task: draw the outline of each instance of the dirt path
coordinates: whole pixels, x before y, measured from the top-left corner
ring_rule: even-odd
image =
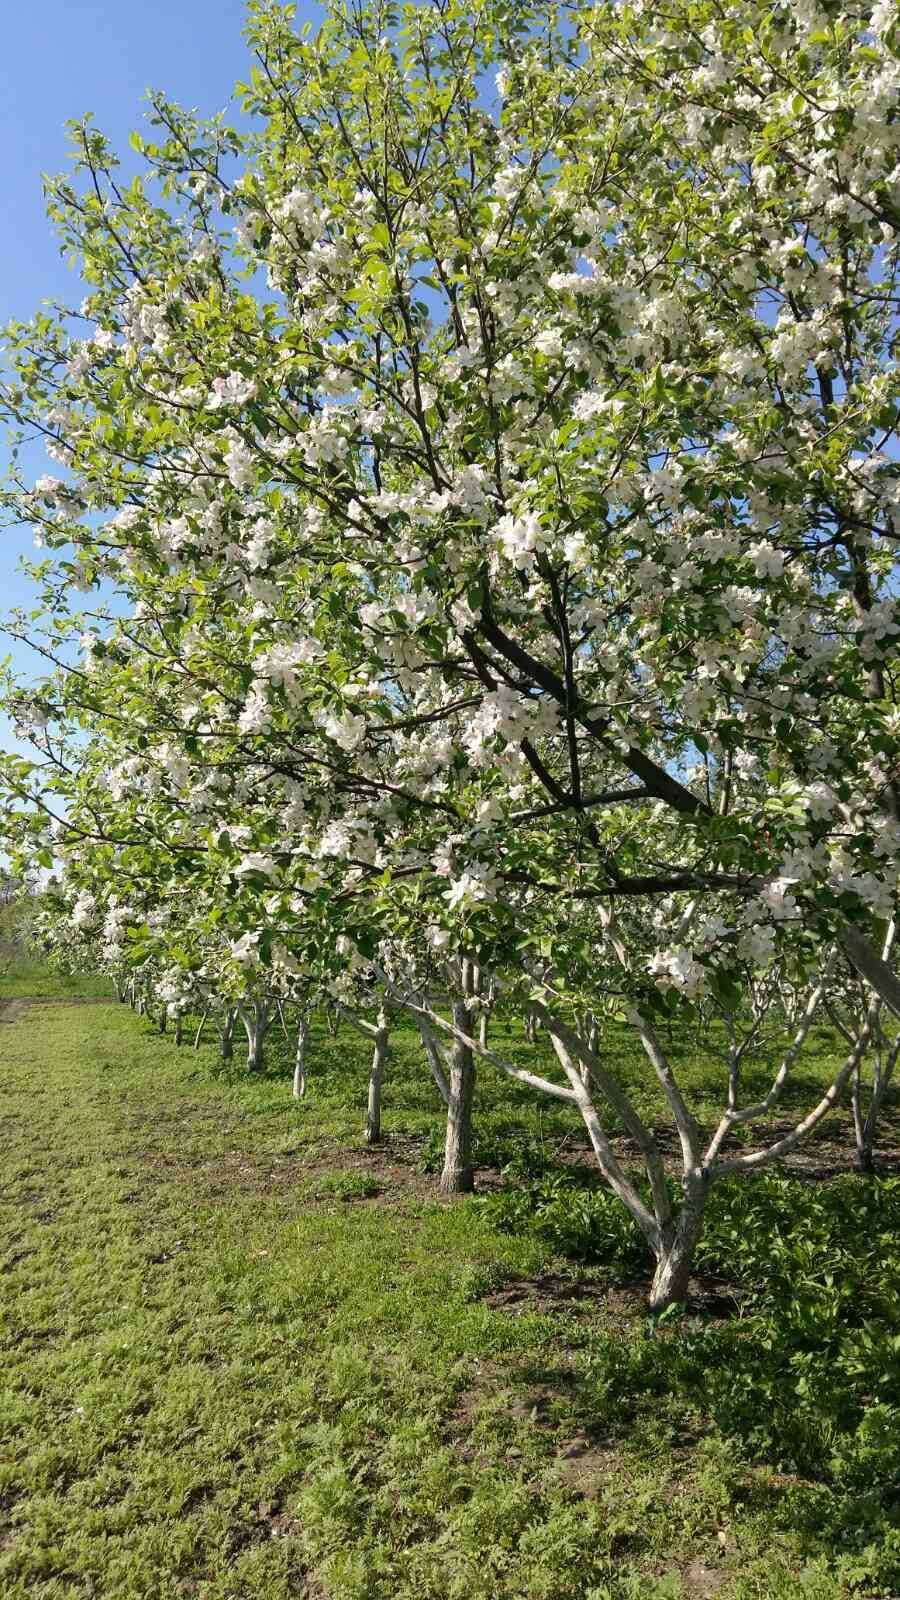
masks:
[[[107,1005],[111,1002],[106,997],[56,997],[26,996],[0,1000],[0,1023],[11,1023],[20,1020],[31,1007],[66,1007],[92,1005]]]

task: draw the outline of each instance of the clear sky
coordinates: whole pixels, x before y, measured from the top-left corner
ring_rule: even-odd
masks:
[[[142,123],[146,90],[163,89],[170,98],[208,115],[228,106],[234,83],[247,75],[250,55],[243,37],[245,0],[21,0],[7,0],[3,8],[3,48],[0,58],[0,231],[0,323],[32,315],[42,299],[57,297],[75,304],[81,297],[77,279],[60,257],[54,235],[44,215],[41,174],[65,169],[67,144],[64,122],[90,112],[122,157],[129,158],[128,134]],[[31,589],[16,571],[19,554],[32,552],[30,534],[0,533],[0,612],[31,601]],[[320,8],[310,0],[299,0],[297,19],[315,18]],[[58,470],[35,452],[33,473]],[[8,729],[0,722],[0,744],[10,745]],[[0,638],[0,658],[9,646]],[[24,668],[26,651],[15,655]]]

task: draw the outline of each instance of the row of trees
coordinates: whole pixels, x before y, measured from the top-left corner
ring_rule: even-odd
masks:
[[[776,1159],[812,1130],[849,1085],[854,1091],[860,1163],[870,1163],[879,1108],[892,1072],[900,987],[892,965],[899,855],[896,550],[899,527],[896,363],[900,150],[898,30],[887,5],[676,0],[668,7],[441,0],[430,6],[333,3],[316,38],[296,34],[290,7],[250,6],[249,134],[152,100],[153,140],[135,139],[146,170],[128,182],[91,124],[75,126],[75,175],[48,184],[50,212],[89,289],[77,313],[61,306],[7,331],[12,367],[1,400],[23,439],[39,434],[63,473],[16,486],[9,503],[36,528],[45,620],[12,619],[51,663],[39,687],[8,686],[7,703],[36,755],[4,761],[7,828],[20,857],[55,870],[47,935],[137,986],[170,1014],[215,1012],[227,1051],[243,1016],[252,1065],[279,1004],[297,1021],[299,1090],[311,1007],[327,1000],[373,1036],[369,1125],[374,1134],[391,1009],[414,1018],[449,1120],[444,1185],[466,1187],[475,1059],[570,1105],[582,1119],[600,1171],[639,1224],[655,1262],[653,1307],[683,1297],[711,1181]],[[790,1133],[752,1147],[745,1133],[777,1104],[816,1019],[828,1013],[846,1036],[847,1056]],[[724,1103],[717,1128],[701,1130],[659,1037],[658,1016],[716,1023]],[[605,1043],[610,1025],[632,1028],[681,1151],[681,1194],[672,1193],[658,1137],[615,1074]],[[493,1050],[485,1017],[493,1004],[540,1027],[531,1068]],[[758,1049],[776,1042],[783,1059],[763,1098],[744,1095],[741,1076]],[[627,1133],[643,1170],[621,1161],[612,1133]]]

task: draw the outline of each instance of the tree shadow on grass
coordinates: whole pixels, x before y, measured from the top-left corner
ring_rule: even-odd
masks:
[[[536,1234],[544,1246],[569,1262],[569,1268],[491,1287],[484,1298],[500,1315],[565,1317],[558,1339],[580,1355],[557,1373],[536,1365],[534,1384],[558,1383],[590,1448],[633,1447],[636,1438],[658,1439],[662,1428],[679,1449],[678,1430],[698,1417],[747,1470],[748,1495],[769,1520],[792,1529],[808,1555],[854,1567],[858,1582],[900,1589],[900,1180],[845,1178],[815,1184],[794,1175],[768,1174],[714,1188],[688,1303],[655,1320],[645,1313],[649,1266],[637,1230],[611,1195],[559,1173],[482,1202],[486,1213],[500,1230]]]

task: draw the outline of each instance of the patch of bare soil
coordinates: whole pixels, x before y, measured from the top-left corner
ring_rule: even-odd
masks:
[[[601,1311],[613,1314],[616,1320],[630,1320],[646,1314],[648,1286],[647,1278],[625,1283],[612,1283],[554,1272],[541,1272],[529,1278],[511,1280],[485,1294],[484,1302],[492,1308],[513,1315],[551,1315],[580,1316]],[[737,1286],[709,1277],[691,1277],[687,1305],[690,1315],[718,1324],[730,1320],[738,1312],[742,1291]]]
[[[21,1002],[13,1000],[0,1002],[0,1023],[12,1023],[18,1021],[22,1014],[24,1008]]]
[[[818,1181],[856,1172],[852,1129],[835,1122],[823,1127],[816,1136],[760,1170],[770,1172],[782,1171],[799,1178]],[[875,1155],[875,1169],[880,1174],[900,1174],[900,1138],[895,1127],[890,1127],[890,1116],[883,1116],[882,1141]],[[601,1183],[589,1144],[579,1140],[568,1140],[557,1150],[557,1159],[562,1163]],[[782,1121],[761,1126],[753,1145],[733,1146],[733,1153],[769,1146],[792,1131],[797,1122]],[[680,1154],[677,1134],[666,1127],[654,1129],[654,1135],[667,1169],[678,1171]],[[641,1154],[635,1141],[620,1135],[611,1141],[618,1157],[626,1163],[637,1162]]]
[[[609,1438],[594,1438],[584,1430],[579,1430],[558,1448],[555,1461],[555,1475],[572,1490],[588,1498],[595,1496],[600,1490],[604,1481],[624,1469],[624,1460],[621,1452]]]
[[[18,1022],[33,1007],[65,1007],[109,1004],[108,1000],[101,997],[90,997],[77,996],[73,997],[16,997],[0,1001],[0,1024]]]
[[[493,1309],[507,1312],[512,1315],[558,1314],[575,1315],[596,1311],[609,1304],[610,1292],[608,1284],[549,1271],[539,1273],[530,1278],[511,1280],[484,1295],[484,1302]]]
[[[214,1197],[240,1192],[274,1194],[295,1191],[303,1195],[304,1205],[384,1205],[410,1199],[420,1202],[440,1202],[434,1177],[422,1172],[418,1162],[418,1141],[395,1140],[370,1147],[351,1148],[337,1140],[318,1140],[278,1154],[239,1148],[204,1156],[195,1156],[157,1149],[144,1150],[138,1158],[161,1175],[191,1182],[207,1196]],[[374,1179],[378,1191],[359,1195],[315,1194],[314,1180],[337,1173]],[[191,1114],[186,1110],[170,1120],[185,1122]]]
[[[687,1567],[678,1569],[684,1595],[692,1600],[712,1600],[720,1594],[728,1580],[728,1574],[707,1564],[701,1560],[695,1559]],[[660,1572],[659,1576],[669,1575]]]

